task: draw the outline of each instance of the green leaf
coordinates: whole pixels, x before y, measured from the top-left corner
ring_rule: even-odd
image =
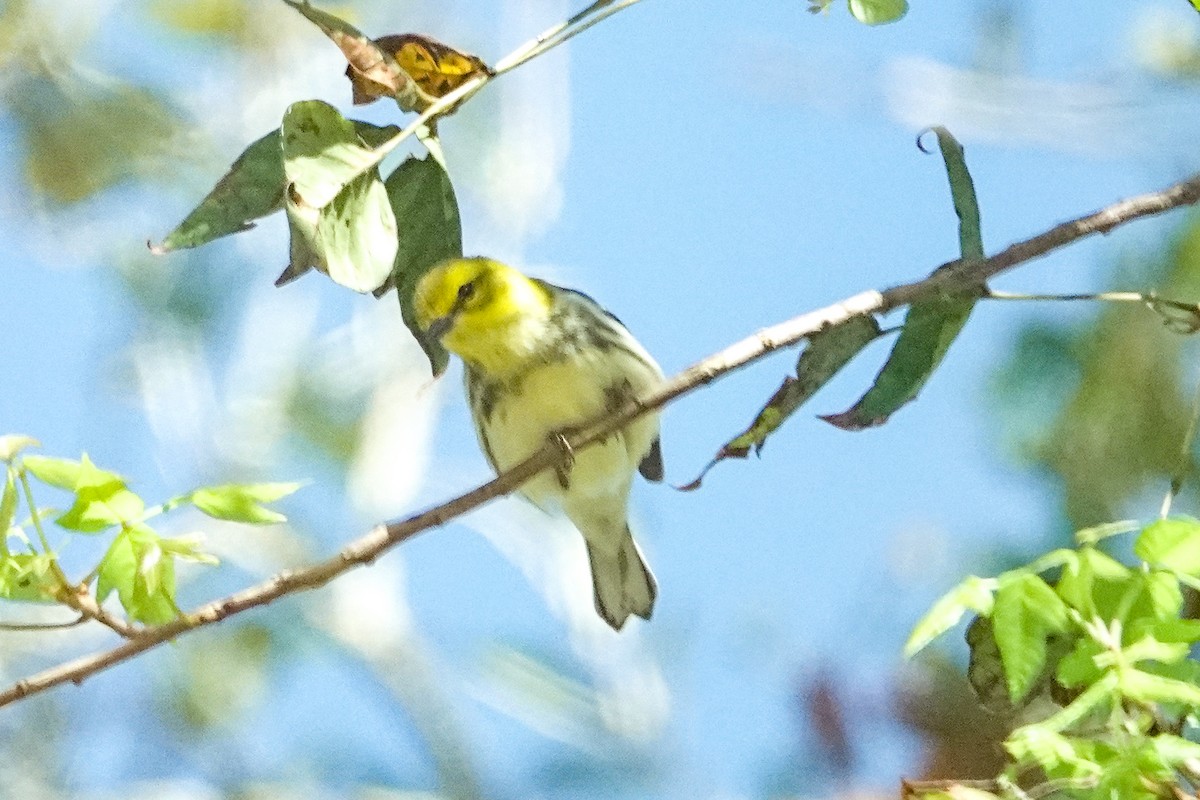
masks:
[[[256,220],[283,209],[287,179],[285,175],[282,136],[281,129],[275,129],[248,146],[205,198],[163,241],[150,249],[157,254],[204,245],[220,237],[252,229]],[[356,133],[365,142],[373,147],[394,136],[400,130],[395,126],[380,127],[361,121],[352,121]]]
[[[1159,570],[1148,571],[1137,574],[1142,586],[1142,593],[1137,599],[1124,619],[1126,622],[1142,617],[1147,617],[1160,620],[1168,620],[1178,618],[1183,606],[1182,590],[1178,581],[1171,572]]]
[[[80,461],[67,459],[31,455],[23,458],[22,463],[25,469],[41,481],[46,484],[70,491],[74,491],[81,472],[82,466]]]
[[[999,649],[1010,697],[1015,703],[1022,699],[1039,676],[1046,663],[1047,637],[1050,633],[1065,631],[1068,622],[1066,605],[1041,578],[1031,574],[1015,574],[1011,578],[1001,581],[996,593],[991,617],[993,623],[995,640]]]
[[[286,182],[283,166],[281,133],[277,128],[249,145],[234,162],[230,169],[194,210],[160,243],[150,248],[157,254],[202,245],[221,237],[253,228],[255,220],[282,209]]]
[[[1200,575],[1200,521],[1185,516],[1155,521],[1145,528],[1136,540],[1133,551],[1143,561],[1188,575]]]
[[[950,345],[964,326],[975,303],[975,299],[947,299],[940,298],[915,304],[908,310],[903,328],[885,364],[869,390],[849,410],[836,414],[824,415],[819,418],[844,430],[859,430],[884,424],[895,411],[915,399],[944,357]]]
[[[1173,664],[1181,661],[1188,656],[1190,649],[1190,644],[1182,642],[1162,642],[1148,635],[1123,649],[1121,655],[1122,659],[1130,663],[1150,661],[1166,664]]]
[[[972,575],[941,597],[915,626],[904,648],[905,657],[910,658],[922,649],[930,642],[940,636],[958,623],[968,609],[984,616],[991,614],[993,609],[993,596],[997,583],[994,579],[985,579]]]
[[[99,566],[96,593],[96,601],[102,604],[112,591],[117,591],[123,607],[127,609],[133,604],[134,585],[137,574],[137,556],[135,552],[133,538],[128,531],[122,531],[111,543]]]
[[[1164,703],[1177,704],[1193,708],[1200,707],[1200,687],[1188,682],[1151,674],[1138,669],[1128,668],[1119,672],[1119,689],[1128,698],[1136,701],[1148,703]]]
[[[679,488],[686,491],[697,489],[705,476],[718,462],[730,458],[746,458],[753,448],[756,454],[761,452],[767,438],[860,352],[881,333],[876,319],[871,316],[853,316],[842,323],[813,335],[798,359],[795,377],[789,376],[767,402],[747,429],[726,443],[695,480]]]
[[[124,486],[125,482],[124,478],[116,473],[98,468],[90,459],[85,452],[81,457],[74,487],[75,492],[85,489],[102,489],[117,484]]]
[[[34,438],[23,435],[12,434],[0,436],[0,461],[10,462],[24,449],[31,447],[39,446],[40,443]]]
[[[1105,672],[1082,693],[1061,710],[1035,726],[1051,731],[1063,731],[1075,725],[1103,706],[1112,706],[1120,700],[1116,695],[1119,679],[1117,672],[1110,670]]]
[[[139,521],[145,510],[144,502],[138,495],[127,489],[120,483],[111,483],[96,487],[86,487],[77,491],[74,505],[54,521],[61,527],[83,533],[97,533],[115,525]]]
[[[361,292],[373,291],[389,280],[398,248],[396,220],[377,168],[378,157],[358,133],[355,125],[326,103],[313,100],[294,103],[286,111],[281,129],[285,176],[288,184],[284,199],[291,232],[291,263],[277,284],[298,277],[314,267],[329,275],[336,283]]]
[[[1085,546],[1079,549],[1075,559],[1065,564],[1055,588],[1059,596],[1069,605],[1086,617],[1097,616],[1100,607],[1108,607],[1112,603],[1102,602],[1112,596],[1114,600],[1123,592],[1131,574],[1129,569],[1097,549]],[[1103,595],[1102,601],[1098,607],[1096,597],[1098,593]],[[1108,587],[1119,585],[1120,589],[1114,592]],[[1101,614],[1107,620],[1111,615]]]
[[[903,329],[886,362],[870,389],[846,412],[821,417],[826,421],[844,430],[858,430],[883,424],[900,408],[915,399],[941,362],[952,343],[966,323],[982,287],[967,296],[944,296],[913,304],[908,310]],[[945,128],[935,127],[933,131],[937,136],[947,171],[954,207],[959,220],[960,257],[965,261],[977,261],[984,257],[978,206],[973,185],[961,147]]]
[[[203,551],[202,546],[202,539],[199,533],[171,538],[163,538],[158,541],[164,553],[169,556],[195,562],[214,565],[220,562],[214,555]]]
[[[146,525],[135,525],[123,531],[117,536],[102,560],[99,568],[96,594],[97,602],[102,602],[115,589],[126,613],[135,620],[149,624],[161,624],[174,618],[179,613],[175,600],[176,583],[174,558],[165,551],[164,540]]]
[[[191,493],[190,500],[201,512],[218,519],[255,524],[272,524],[286,521],[286,517],[280,513],[265,507],[262,503],[271,503],[294,492],[302,485],[298,483],[266,483],[262,484],[235,484],[202,488]]]
[[[23,554],[8,554],[0,560],[0,598],[16,601],[31,602],[54,602],[60,583],[59,579],[53,569],[54,555],[49,553]]]
[[[1132,621],[1129,630],[1131,636],[1149,635],[1161,642],[1172,642],[1192,644],[1200,642],[1200,620],[1192,619],[1181,619],[1174,617],[1159,619],[1141,617]]]
[[[1080,637],[1075,643],[1072,650],[1059,661],[1055,672],[1057,680],[1065,687],[1072,688],[1090,685],[1100,678],[1104,671],[1096,661],[1097,656],[1107,651],[1100,644],[1090,637]]]
[[[400,231],[398,247],[391,283],[397,287],[403,320],[428,357],[435,377],[441,375],[448,365],[448,354],[439,342],[426,336],[416,323],[414,296],[417,283],[432,267],[445,260],[463,256],[461,221],[456,197],[450,178],[433,157],[421,159],[410,157],[387,178],[386,188]]]
[[[861,22],[868,25],[878,25],[890,23],[899,20],[908,12],[908,0],[848,0],[849,8],[852,15]]]
[[[1015,730],[1004,743],[1005,748],[1019,764],[1034,762],[1051,775],[1061,775],[1064,767],[1072,774],[1077,776],[1101,774],[1103,767],[1080,754],[1073,740],[1043,725],[1022,726]]]

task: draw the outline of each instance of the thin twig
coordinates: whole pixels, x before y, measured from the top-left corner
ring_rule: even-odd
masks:
[[[1160,191],[1124,200],[1102,210],[1059,225],[1042,234],[1013,245],[987,259],[968,263],[948,262],[924,279],[881,291],[869,290],[762,330],[702,360],[664,382],[658,389],[588,423],[564,438],[572,451],[604,438],[642,414],[661,407],[775,351],[859,315],[885,313],[914,302],[976,287],[989,278],[1078,240],[1148,216],[1200,201],[1200,174]],[[565,449],[550,442],[521,463],[467,493],[411,517],[374,528],[332,558],[307,567],[283,571],[257,585],[209,603],[168,623],[139,631],[133,638],[111,649],[69,661],[29,677],[0,692],[0,707],[67,682],[79,684],[89,677],[192,630],[217,623],[230,616],[264,605],[286,595],[316,589],[355,567],[373,562],[388,550],[422,532],[441,525],[519,487],[536,474],[563,461]]]
[[[471,97],[493,79],[543,54],[610,16],[641,0],[625,0],[607,8],[614,0],[599,0],[563,23],[556,24],[539,36],[498,61],[491,74],[481,74],[465,82],[454,90],[439,98],[418,115],[417,119],[393,137],[374,149],[372,157],[363,163],[359,175],[380,163],[402,143],[412,136],[429,128],[432,121]]]
[[[1056,302],[1087,301],[1142,304],[1159,315],[1167,326],[1179,334],[1190,334],[1200,332],[1200,303],[1184,301],[1159,297],[1156,292],[1115,291],[1096,293],[1058,294],[1032,294],[1005,292],[989,289],[981,298],[986,299],[1008,301],[1052,301]]]
[[[0,623],[0,631],[19,632],[57,630],[72,628],[89,621],[88,617],[82,615],[74,620],[56,623],[12,623],[6,622]]]

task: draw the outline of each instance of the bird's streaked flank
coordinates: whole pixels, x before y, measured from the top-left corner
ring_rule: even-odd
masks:
[[[471,258],[446,261],[425,275],[416,288],[417,324],[464,360],[467,395],[480,445],[493,468],[500,473],[525,459],[549,439],[658,386],[664,378],[657,364],[617,319],[585,295],[532,278],[489,258]],[[658,587],[631,534],[627,522],[628,497],[635,468],[653,482],[663,478],[657,414],[646,414],[605,440],[573,453],[569,467],[535,476],[519,490],[542,509],[563,511],[584,536],[591,567],[597,612],[615,629],[620,629],[631,614],[649,619]]]

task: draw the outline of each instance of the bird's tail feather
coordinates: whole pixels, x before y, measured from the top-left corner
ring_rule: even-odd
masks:
[[[593,580],[595,605],[598,613],[614,630],[620,630],[630,614],[646,619],[650,618],[657,593],[657,584],[627,527],[624,536],[617,548],[612,550],[601,548],[588,542],[587,547]]]

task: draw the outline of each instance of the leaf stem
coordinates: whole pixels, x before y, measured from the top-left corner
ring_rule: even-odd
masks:
[[[1130,302],[1142,304],[1162,317],[1166,325],[1177,333],[1190,334],[1200,332],[1200,303],[1188,302],[1160,297],[1154,292],[1117,291],[1113,292],[1068,294],[1037,294],[1013,293],[994,290],[988,290],[981,299],[1013,301],[1055,301],[1059,302],[1082,301],[1115,302]]]
[[[0,631],[17,632],[37,631],[66,629],[75,627],[88,621],[88,617],[82,614],[76,619],[68,622],[54,623],[14,623],[0,622]]]
[[[493,74],[478,75],[435,101],[420,114],[417,119],[393,137],[375,148],[373,158],[363,165],[362,172],[366,172],[380,163],[403,142],[412,136],[430,128],[430,121],[452,109],[472,96],[491,80],[547,52],[623,9],[642,0],[622,0],[613,5],[614,0],[598,0],[562,23],[557,24],[498,61],[493,69]]]
[[[37,533],[44,552],[48,554],[54,553],[43,528],[33,496],[26,470],[22,467],[17,470],[18,477],[21,483],[24,496],[29,509],[31,521]]]

